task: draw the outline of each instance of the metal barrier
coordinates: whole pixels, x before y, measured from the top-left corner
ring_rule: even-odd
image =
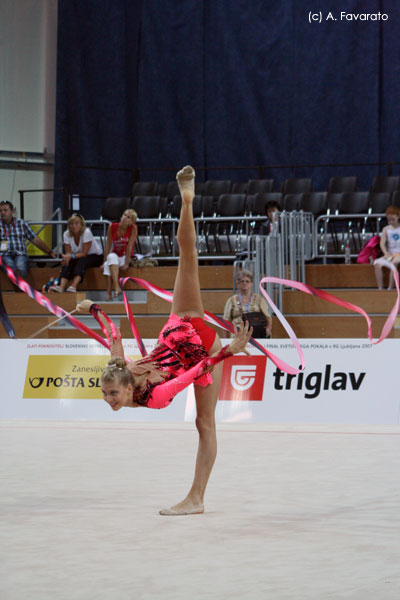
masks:
[[[305,261],[313,259],[314,218],[311,213],[293,211],[280,213],[278,220],[273,224],[269,236],[249,236],[249,242],[247,256],[234,262],[234,283],[236,279],[236,274],[239,269],[248,269],[254,272],[254,289],[258,289],[261,279],[266,276],[295,280],[305,282]],[[282,310],[283,286],[269,282],[266,287],[266,291],[280,310]]]
[[[328,214],[319,216],[315,221],[314,232],[314,241],[313,258],[322,260],[325,265],[329,259],[343,259],[345,263],[349,263],[352,258],[356,258],[364,245],[373,235],[380,235],[382,229],[384,225],[382,221],[385,217],[385,213],[369,213],[365,215],[355,214]]]

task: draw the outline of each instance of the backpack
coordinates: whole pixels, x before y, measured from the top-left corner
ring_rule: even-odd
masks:
[[[374,235],[363,247],[360,252],[357,258],[356,262],[360,264],[368,264],[378,258],[382,253],[380,246],[380,236]]]

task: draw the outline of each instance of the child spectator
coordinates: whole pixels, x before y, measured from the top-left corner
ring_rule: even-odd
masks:
[[[274,224],[276,226],[277,221],[279,213],[281,210],[279,203],[275,201],[268,201],[265,206],[265,212],[267,216],[267,221],[263,222],[260,228],[259,235],[268,235],[272,232],[274,232]]]
[[[379,258],[374,261],[375,273],[379,291],[383,289],[383,277],[382,268],[387,266],[387,260],[397,267],[400,263],[400,210],[397,206],[391,205],[386,210],[386,214],[388,225],[383,228],[381,236],[380,246],[383,253],[383,257]],[[394,279],[393,272],[391,269],[388,290],[394,289]]]

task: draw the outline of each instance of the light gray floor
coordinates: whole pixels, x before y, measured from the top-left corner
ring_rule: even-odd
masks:
[[[187,517],[160,517],[157,510],[182,498],[191,480],[197,440],[193,425],[127,424],[1,421],[0,425],[1,481],[1,517],[0,596],[2,600],[70,599],[260,599],[307,599],[398,600],[400,596],[400,431],[399,427],[219,425],[219,455],[207,495],[206,514]]]

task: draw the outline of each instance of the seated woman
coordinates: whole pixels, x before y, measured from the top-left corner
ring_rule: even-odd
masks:
[[[104,256],[103,273],[106,277],[107,286],[106,301],[112,300],[112,286],[114,286],[114,298],[121,296],[121,289],[119,283],[119,271],[127,271],[131,258],[134,253],[134,247],[137,237],[137,213],[131,209],[124,210],[124,212],[119,223],[113,223],[109,225]]]
[[[252,292],[254,277],[253,272],[246,270],[242,270],[237,273],[236,280],[238,293],[232,296],[227,300],[224,311],[224,319],[231,322],[237,327],[244,321],[249,321],[253,328],[253,337],[258,338],[267,338],[271,337],[272,321],[265,299],[260,295]],[[229,337],[228,331],[226,336]]]
[[[400,265],[400,210],[397,206],[391,205],[386,210],[386,214],[388,225],[383,228],[380,241],[380,245],[383,255],[381,258],[377,258],[374,262],[375,273],[379,291],[383,289],[383,276],[382,269],[387,266],[388,261],[397,267]],[[389,291],[394,289],[394,278],[393,271],[390,270],[389,284],[388,289]]]
[[[103,259],[103,254],[91,231],[86,226],[85,220],[82,215],[75,213],[68,219],[67,225],[67,229],[64,233],[63,240],[66,254],[62,254],[62,268],[60,276],[60,284],[49,288],[49,291],[62,292],[77,292],[77,287],[84,279],[85,270],[88,268],[101,266]]]
[[[203,320],[204,314],[199,282],[196,237],[192,208],[194,193],[194,169],[185,166],[177,175],[182,201],[177,237],[180,252],[178,268],[175,281],[171,314],[159,337],[157,346],[149,355],[138,361],[126,363],[119,331],[103,311],[88,299],[77,305],[78,311],[89,310],[107,333],[110,340],[111,359],[101,376],[101,386],[104,399],[115,412],[124,407],[135,407],[162,408],[168,406],[175,395],[190,384],[194,383],[197,413],[196,424],[199,434],[199,445],[193,484],[186,498],[171,508],[160,511],[162,515],[183,515],[203,513],[205,489],[216,457],[217,447],[214,412],[219,393],[222,371],[222,360],[244,350],[252,332],[247,325],[242,324],[235,338],[228,347],[223,348],[215,330],[207,326]]]

